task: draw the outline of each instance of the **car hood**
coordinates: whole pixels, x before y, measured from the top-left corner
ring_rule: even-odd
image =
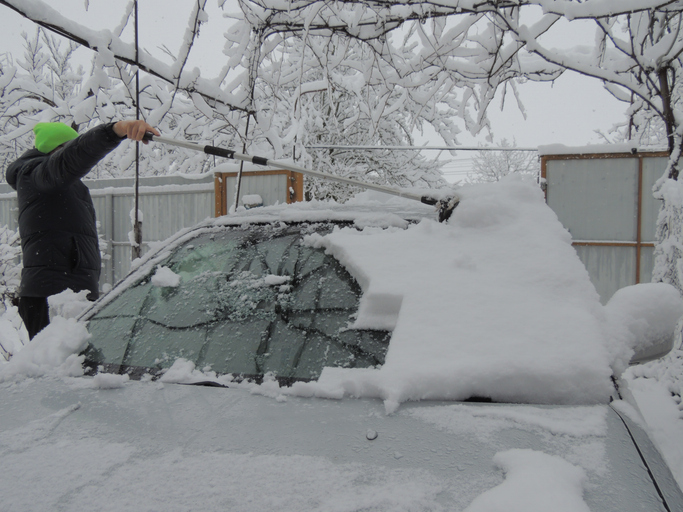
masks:
[[[130,381],[118,389],[95,389],[91,378],[44,378],[0,385],[0,447],[4,472],[2,491],[5,510],[124,510],[280,510],[488,510],[497,503],[514,503],[526,510],[546,509],[603,511],[665,510],[620,415],[611,406],[543,406],[434,402],[407,403],[388,416],[380,399],[326,399],[256,395],[248,387],[218,388]],[[666,479],[671,477],[645,436],[646,449]],[[670,500],[680,500],[680,492],[669,480]]]

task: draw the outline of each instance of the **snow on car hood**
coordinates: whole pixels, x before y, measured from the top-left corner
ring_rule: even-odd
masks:
[[[0,384],[0,410],[12,412],[0,416],[0,456],[6,469],[3,479],[3,510],[188,510],[377,511],[454,510],[472,512],[499,510],[550,510],[554,512],[659,510],[657,497],[618,416],[607,405],[579,406],[526,406],[502,404],[445,404],[426,402],[408,404],[392,415],[381,415],[381,404],[374,400],[310,400],[294,397],[281,404],[238,388],[224,389],[130,381],[122,388],[106,390],[94,388],[92,379],[47,378]]]

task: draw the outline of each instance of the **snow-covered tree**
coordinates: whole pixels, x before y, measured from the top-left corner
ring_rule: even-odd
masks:
[[[203,18],[205,2],[198,2],[192,13],[181,49],[170,69],[146,55],[144,62],[137,62],[139,68],[148,70],[147,80],[158,84],[164,79],[177,113],[183,97],[190,99],[187,110],[179,116],[186,122],[199,112],[204,117],[192,126],[203,133],[196,134],[165,130],[160,126],[165,135],[210,141],[215,145],[224,140],[228,147],[242,146],[242,150],[252,149],[254,153],[264,150],[274,157],[289,157],[332,172],[338,171],[385,184],[426,187],[442,185],[438,161],[429,161],[418,154],[402,153],[398,155],[377,151],[359,158],[348,153],[308,151],[307,145],[320,143],[401,145],[412,144],[413,133],[427,121],[442,132],[450,143],[459,131],[454,122],[459,104],[454,105],[455,89],[450,81],[442,81],[436,91],[428,84],[407,80],[402,84],[391,84],[380,77],[372,77],[374,53],[356,43],[350,48],[347,40],[334,41],[338,48],[335,58],[328,58],[330,43],[319,47],[301,42],[308,37],[299,33],[283,34],[270,32],[266,23],[236,23],[227,31],[224,51],[229,57],[218,77],[210,83],[183,68]],[[107,71],[95,73],[84,87],[92,92],[80,102],[79,114],[88,119],[103,119],[111,108],[104,109],[111,77],[120,78],[123,84],[131,83],[125,66],[112,59],[113,54],[123,63],[131,63],[132,48],[118,39],[130,17],[131,10],[109,38],[118,52],[99,50],[98,63],[92,68]],[[82,34],[77,24],[70,22],[59,32],[92,48],[98,44],[86,28]],[[333,192],[334,184],[308,182],[309,192],[318,197],[345,197],[349,194]],[[37,17],[32,5],[11,5],[14,9],[42,24],[45,16]],[[126,171],[133,160],[120,148],[111,157]],[[320,123],[321,113],[309,108],[320,102],[331,104],[326,123]],[[188,159],[195,166],[208,160],[201,154]],[[327,91],[314,94],[312,90],[320,87],[320,80],[327,80]],[[246,20],[256,21],[249,6],[243,4]],[[156,155],[170,150],[156,147],[153,162],[166,161]],[[110,174],[107,159],[99,171],[102,176]],[[385,63],[378,73],[393,72],[392,67]],[[352,123],[340,127],[335,118]],[[364,87],[367,78],[376,84]],[[131,103],[118,98],[118,105]],[[211,123],[223,125],[217,129],[211,128]],[[176,121],[172,127],[180,126],[183,121]],[[157,104],[169,105],[163,98]],[[328,61],[330,65],[321,66],[321,61]],[[146,118],[154,123],[155,115]],[[296,48],[303,49],[297,57]],[[341,111],[338,105],[347,103]],[[169,114],[155,116],[164,119]]]
[[[416,103],[402,86],[396,85],[390,88],[380,80],[366,81],[363,72],[367,60],[375,57],[355,42],[342,40],[322,41],[325,45],[305,44],[302,37],[294,36],[289,38],[279,38],[279,43],[263,60],[255,86],[256,117],[263,132],[263,140],[269,144],[275,153],[291,157],[309,167],[361,181],[393,186],[428,188],[445,185],[440,172],[441,162],[428,160],[418,153],[392,150],[348,150],[345,145],[399,147],[413,144],[413,133],[431,118],[450,126],[455,134],[458,128],[451,124],[456,112],[447,105],[454,95],[447,91],[441,95],[441,106],[431,102]],[[306,183],[306,192],[309,197],[345,200],[356,192],[348,187],[323,180],[308,179]]]
[[[284,4],[269,0],[254,0],[242,3],[248,5],[255,23],[263,23],[271,33],[300,31],[329,38],[340,35],[362,42],[381,60],[391,64],[397,74],[382,77],[392,83],[409,78],[415,81],[450,80],[463,91],[463,101],[459,113],[469,130],[475,133],[488,126],[486,112],[495,96],[516,95],[517,80],[553,80],[566,71],[575,72],[601,81],[609,92],[624,103],[627,115],[640,122],[645,135],[645,119],[657,118],[663,127],[671,156],[667,172],[657,183],[654,193],[664,203],[659,217],[654,279],[671,283],[683,291],[683,215],[682,190],[678,181],[683,133],[681,113],[677,111],[679,92],[675,78],[681,75],[681,53],[683,49],[683,2],[669,0],[649,0],[636,3],[613,0],[519,0],[506,2],[458,0],[451,2],[406,2],[398,4],[381,0],[367,1],[301,0]],[[594,39],[588,44],[577,44],[558,50],[554,36],[558,32],[571,40],[574,27],[584,29],[588,25],[594,28]]]
[[[14,353],[22,348],[28,341],[28,335],[23,326],[23,322],[18,312],[17,301],[18,296],[17,292],[20,282],[22,265],[20,259],[21,254],[20,239],[18,230],[13,230],[6,226],[0,226],[0,357],[8,361]]]
[[[136,117],[135,71],[131,65],[116,61],[109,65],[97,54],[93,60],[91,76],[86,79],[83,69],[72,66],[73,54],[78,45],[72,42],[65,44],[39,27],[33,36],[25,35],[25,53],[16,65],[9,56],[0,63],[0,165],[3,169],[33,145],[32,126],[40,121],[62,121],[82,132],[100,123]],[[142,115],[164,131],[165,135],[186,139],[233,143],[236,131],[230,126],[234,119],[206,107],[199,109],[194,101],[156,77],[146,74],[140,81],[140,104]],[[205,154],[155,144],[145,156],[141,171],[142,176],[206,172],[213,166],[213,160]],[[89,177],[96,178],[130,176],[134,173],[135,146],[126,144],[120,146],[97,166]]]
[[[24,33],[25,51],[16,64],[11,56],[7,56],[0,67],[0,165],[3,169],[33,144],[32,125],[41,120],[43,111],[64,112],[68,107],[68,103],[78,89],[82,78],[80,69],[73,70],[71,60],[77,44],[69,41],[66,45],[61,44],[55,36],[51,36],[42,29],[38,29],[32,37]],[[25,124],[27,119],[34,119],[30,125]]]
[[[0,226],[0,312],[4,311],[6,304],[14,300],[17,296],[16,291],[19,285],[22,266],[20,260],[21,253],[20,240],[18,230],[13,230],[6,226]]]
[[[503,139],[500,144],[500,148],[506,148],[502,150],[483,150],[477,151],[472,161],[472,169],[467,176],[467,181],[472,183],[487,182],[497,182],[510,173],[516,173],[528,175],[537,178],[540,172],[540,166],[536,152],[523,150],[515,150],[514,145]]]

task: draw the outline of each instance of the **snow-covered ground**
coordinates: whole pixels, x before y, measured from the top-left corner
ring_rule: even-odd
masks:
[[[683,404],[681,400],[683,393],[683,351],[679,347],[660,360],[632,367],[625,372],[624,379],[627,383],[649,428],[649,433],[668,463],[679,485],[683,487],[683,423]]]
[[[351,202],[365,213],[354,218],[363,229],[340,228],[325,236],[308,235],[304,242],[333,254],[359,282],[364,292],[355,326],[363,328],[394,326],[385,365],[379,369],[352,370],[326,369],[318,383],[300,383],[284,389],[271,379],[260,385],[244,384],[251,392],[286,402],[289,395],[337,398],[351,396],[383,399],[386,413],[401,414],[401,403],[426,399],[457,400],[479,395],[503,402],[577,405],[566,417],[555,417],[531,405],[533,414],[546,419],[533,427],[570,436],[604,436],[605,426],[596,405],[610,401],[612,375],[622,376],[644,416],[651,434],[678,481],[683,486],[683,424],[680,400],[683,382],[683,351],[677,350],[662,360],[626,369],[629,360],[644,338],[659,335],[658,329],[673,330],[683,311],[683,304],[674,288],[660,284],[639,285],[622,291],[603,307],[586,271],[572,248],[570,236],[545,203],[540,189],[513,176],[499,183],[459,189],[462,202],[447,225],[429,218],[407,227],[394,213],[373,213],[386,200],[369,193]],[[72,388],[102,393],[112,389],[134,389],[140,399],[166,383],[220,378],[181,359],[158,382],[132,383],[125,377],[102,374],[93,379],[82,379],[81,352],[90,334],[73,318],[84,304],[83,298],[66,295],[50,301],[56,315],[52,324],[23,349],[15,310],[11,308],[2,316],[3,338],[15,353],[10,362],[0,365],[0,395],[22,393],[35,379],[57,380]],[[493,460],[508,476],[507,484],[479,494],[467,510],[494,510],[512,495],[521,497],[518,475],[550,475],[547,485],[568,498],[566,511],[581,511],[584,471],[598,471],[585,445],[571,449],[585,454],[583,467],[532,451],[501,451]],[[49,435],[72,410],[67,408],[56,416],[0,434],[0,442],[10,454]],[[250,212],[252,221],[261,215],[282,221],[343,216],[332,204],[305,204]],[[436,482],[415,480],[413,491],[407,491],[405,474],[388,474],[396,493],[406,491],[419,509],[439,509],[418,498]],[[151,256],[136,266],[153,273],[156,286],[178,286],[178,277]],[[98,452],[103,471],[110,471],[126,453],[108,446]],[[168,453],[168,464],[179,462],[181,471],[200,470],[201,459]],[[250,469],[280,475],[271,458]],[[519,417],[502,409],[481,412],[493,418]],[[88,448],[88,438],[69,446],[81,457]],[[345,475],[330,476],[343,483],[346,478],[363,478],[363,471]],[[462,411],[443,411],[463,422]],[[149,468],[142,464],[136,469],[141,479]],[[328,476],[340,469],[320,468]],[[248,465],[256,462],[240,459],[231,462]],[[301,461],[300,474],[311,461]],[[23,447],[14,444],[19,437]]]

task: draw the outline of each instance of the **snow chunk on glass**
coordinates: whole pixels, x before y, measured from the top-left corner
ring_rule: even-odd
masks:
[[[163,266],[159,265],[154,275],[152,276],[151,281],[154,286],[163,287],[178,287],[180,283],[180,276],[174,273],[170,268]]]

